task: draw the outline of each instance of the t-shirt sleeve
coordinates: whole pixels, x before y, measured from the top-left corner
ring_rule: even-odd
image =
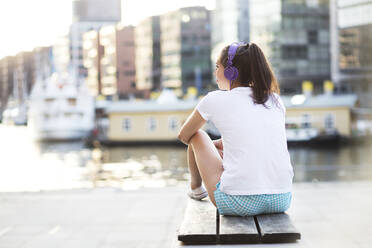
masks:
[[[279,95],[275,93],[276,94],[274,94],[279,103],[282,110],[285,116],[286,112],[286,108],[280,96],[281,95]]]
[[[200,114],[204,120],[210,120],[213,114],[214,108],[214,103],[213,99],[215,94],[213,92],[209,92],[208,94],[203,97],[202,98],[198,103],[195,108]]]
[[[285,115],[286,113],[286,108],[280,96],[279,95],[278,99],[284,112]]]

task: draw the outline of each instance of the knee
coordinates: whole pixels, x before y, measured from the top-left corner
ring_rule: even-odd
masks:
[[[192,151],[191,139],[188,145],[187,150],[188,152],[192,152],[193,150]]]
[[[192,142],[196,142],[194,141],[199,139],[204,135],[208,135],[204,130],[198,129],[200,130],[196,131],[196,133],[190,138],[189,145],[190,146]]]

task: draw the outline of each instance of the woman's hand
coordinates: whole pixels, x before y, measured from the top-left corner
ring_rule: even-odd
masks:
[[[223,145],[222,138],[221,138],[217,140],[213,140],[213,142],[215,146],[221,157],[222,159],[223,157]]]

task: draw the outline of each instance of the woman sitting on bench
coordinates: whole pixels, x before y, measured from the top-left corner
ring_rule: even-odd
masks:
[[[196,107],[179,131],[178,139],[188,146],[187,152],[188,164],[191,176],[191,183],[188,195],[193,199],[200,200],[209,195],[211,201],[217,208],[220,214],[225,215],[251,216],[259,214],[284,212],[289,208],[292,198],[292,182],[294,174],[287,146],[285,126],[285,107],[279,95],[280,89],[270,65],[262,51],[255,43],[244,44],[235,42],[223,49],[216,63],[215,74],[219,90],[210,92],[200,100]],[[206,132],[200,129],[208,120],[212,121],[221,134],[221,139],[212,141]]]

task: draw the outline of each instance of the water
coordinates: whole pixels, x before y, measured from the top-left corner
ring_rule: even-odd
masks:
[[[160,187],[184,183],[190,179],[187,167],[186,147],[160,146],[126,147],[105,147],[98,149],[85,148],[83,142],[45,143],[34,142],[29,138],[26,127],[17,127],[0,125],[0,149],[1,153],[0,162],[0,191],[29,191],[100,187],[111,186],[126,189],[135,189],[143,187]],[[331,148],[297,147],[289,147],[292,164],[295,172],[294,182],[328,181],[372,180],[372,141],[365,144],[353,145]]]

